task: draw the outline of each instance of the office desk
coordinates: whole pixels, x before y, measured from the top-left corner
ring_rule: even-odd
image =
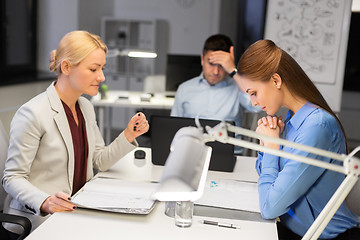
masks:
[[[164,203],[159,202],[151,213],[147,215],[137,215],[113,213],[82,209],[78,209],[70,213],[55,213],[25,239],[29,240],[54,239],[52,240],[75,239],[155,239],[159,240],[166,239],[176,240],[193,239],[219,240],[224,238],[229,239],[264,239],[269,240],[274,239],[278,239],[277,234],[276,225],[274,221],[259,220],[240,220],[239,211],[229,210],[229,213],[225,213],[228,217],[219,219],[225,210],[213,208],[214,211],[204,207],[196,206],[191,228],[180,228],[175,226],[174,219],[169,217],[164,214]],[[118,162],[107,172],[99,173],[100,176],[121,178],[129,180],[140,181],[159,180],[162,173],[163,167],[152,165],[150,158],[151,154],[150,149],[141,148],[146,151],[147,157],[141,165],[138,161],[134,164],[133,152],[129,154]],[[257,179],[256,173],[254,169],[254,158],[246,157],[240,157],[237,162],[233,173],[209,171],[209,177],[220,177],[238,179],[236,178],[252,181]],[[200,223],[201,219],[217,220],[227,223],[233,223],[241,226],[241,229],[231,229],[208,225]]]
[[[98,108],[98,117],[99,115],[98,123],[100,131],[105,140],[106,145],[110,143],[111,114],[111,108],[134,108],[157,109],[171,109],[173,105],[174,101],[175,92],[171,92],[155,93],[150,97],[144,92],[120,91],[108,91],[106,99],[101,99],[100,94],[97,95],[92,98],[91,101],[94,106]],[[105,133],[105,121],[107,126]]]

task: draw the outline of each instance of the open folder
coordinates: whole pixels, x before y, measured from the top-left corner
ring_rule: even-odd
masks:
[[[157,186],[157,184],[152,182],[136,182],[117,179],[105,178],[98,177],[93,179],[86,183],[82,189],[73,196],[72,201],[74,203],[79,207],[113,212],[137,214],[147,214],[151,212],[154,207],[156,202],[151,197]]]

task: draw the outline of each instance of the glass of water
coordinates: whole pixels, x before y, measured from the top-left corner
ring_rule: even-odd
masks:
[[[176,202],[174,201],[167,201],[169,202],[165,202],[165,215],[166,215],[173,218],[175,217],[175,206]]]
[[[176,226],[185,228],[186,227],[190,227],[192,223],[192,218],[193,214],[194,204],[192,201],[177,201],[175,205],[175,224]]]

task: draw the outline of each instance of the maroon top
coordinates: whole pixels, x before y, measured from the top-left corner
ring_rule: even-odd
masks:
[[[77,125],[73,115],[69,107],[62,101],[63,106],[67,117],[71,132],[72,136],[74,151],[74,156],[75,164],[74,168],[73,185],[73,189],[72,194],[76,193],[86,182],[87,167],[88,147],[85,120],[80,109],[78,102],[76,102],[76,111],[78,119],[78,125]]]

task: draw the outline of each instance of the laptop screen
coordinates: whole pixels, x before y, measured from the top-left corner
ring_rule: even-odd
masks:
[[[152,115],[150,118],[150,129],[152,156],[152,163],[156,165],[164,165],[169,155],[170,151],[170,145],[173,139],[175,134],[180,128],[190,126],[196,126],[194,118],[173,117],[169,116],[162,116]],[[234,168],[236,162],[236,158],[234,155],[234,146],[231,144],[226,144],[218,142],[210,142],[205,145],[212,147],[212,153],[211,157],[209,170],[232,172]],[[199,119],[202,127],[208,126],[213,127],[221,122],[217,120]],[[234,133],[229,133],[229,137],[234,137]],[[234,124],[234,122],[229,122],[230,124]]]

